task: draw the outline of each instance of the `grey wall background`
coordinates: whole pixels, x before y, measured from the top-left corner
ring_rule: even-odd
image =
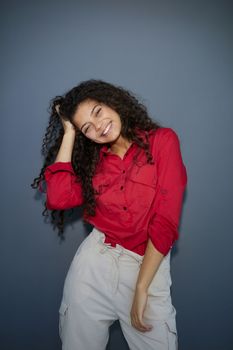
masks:
[[[47,108],[51,98],[66,91],[84,79],[98,78],[124,86],[137,94],[147,106],[153,118],[176,130],[180,138],[183,157],[188,173],[188,184],[180,226],[180,238],[173,251],[171,263],[173,284],[172,289],[173,303],[177,310],[177,324],[179,335],[179,350],[229,350],[233,348],[233,315],[232,246],[233,242],[232,221],[233,169],[232,164],[233,56],[232,33],[232,6],[230,1],[144,1],[111,2],[61,1],[11,1],[2,5],[1,18],[2,48],[1,99],[1,250],[0,254],[1,286],[0,346],[2,350],[49,350],[61,348],[58,332],[58,312],[64,280],[72,258],[87,232],[80,219],[67,227],[65,243],[61,244],[50,224],[45,222],[42,216],[43,202],[30,187],[33,178],[38,175],[42,162],[40,150],[48,118]],[[111,328],[108,349],[128,349],[117,321]]]

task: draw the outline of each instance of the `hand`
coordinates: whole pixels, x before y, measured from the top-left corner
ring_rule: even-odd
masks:
[[[138,330],[143,332],[150,331],[153,327],[152,325],[148,325],[144,323],[142,319],[143,317],[143,313],[145,309],[148,297],[148,295],[147,290],[139,289],[136,288],[132,305],[130,314],[131,318],[131,322],[132,326],[136,328]]]
[[[60,114],[59,111],[60,105],[56,105],[55,108],[57,113],[60,117],[60,119],[62,123],[64,131],[65,134],[70,133],[74,134],[75,133],[75,129],[73,125],[69,120],[65,120]]]

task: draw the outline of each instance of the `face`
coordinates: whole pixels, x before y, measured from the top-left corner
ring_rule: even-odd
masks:
[[[121,129],[122,124],[118,113],[103,103],[88,99],[84,101],[79,104],[73,118],[73,122],[78,129],[88,138],[92,140],[97,143],[107,143],[116,141],[120,137]]]

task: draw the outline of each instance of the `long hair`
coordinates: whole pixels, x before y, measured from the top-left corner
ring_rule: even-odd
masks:
[[[158,122],[154,122],[148,114],[146,106],[137,99],[136,95],[120,86],[114,85],[102,80],[91,79],[82,82],[64,94],[57,96],[50,100],[49,111],[50,115],[48,124],[43,141],[41,152],[44,158],[44,162],[38,177],[34,178],[32,188],[41,190],[41,184],[44,180],[44,172],[47,166],[54,162],[63,138],[64,132],[59,114],[74,125],[76,133],[71,162],[77,178],[81,183],[84,202],[83,207],[85,212],[84,221],[87,222],[86,217],[95,215],[96,202],[95,199],[95,192],[92,184],[92,180],[100,160],[100,148],[104,145],[95,142],[85,136],[80,130],[76,128],[73,122],[73,117],[80,103],[87,99],[91,99],[104,104],[116,111],[120,118],[122,126],[121,135],[130,141],[135,141],[139,148],[144,150],[147,158],[148,163],[153,163],[153,158],[150,152],[148,130],[157,129],[162,126]],[[63,239],[65,212],[64,210],[51,210],[51,221],[58,230],[58,235]],[[146,131],[144,140],[137,132],[138,129]],[[50,212],[47,208],[44,202],[45,209],[42,214],[48,217]],[[56,110],[56,105],[60,105],[58,114]]]

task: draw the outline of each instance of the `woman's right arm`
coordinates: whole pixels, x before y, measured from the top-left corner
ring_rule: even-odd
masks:
[[[63,210],[72,208],[83,204],[83,200],[81,183],[76,181],[77,177],[73,169],[71,162],[72,152],[74,144],[75,138],[75,130],[73,126],[69,121],[64,121],[62,118],[62,122],[64,130],[64,134],[60,148],[56,157],[55,162],[47,167],[44,174],[46,183],[46,205],[49,210]]]

